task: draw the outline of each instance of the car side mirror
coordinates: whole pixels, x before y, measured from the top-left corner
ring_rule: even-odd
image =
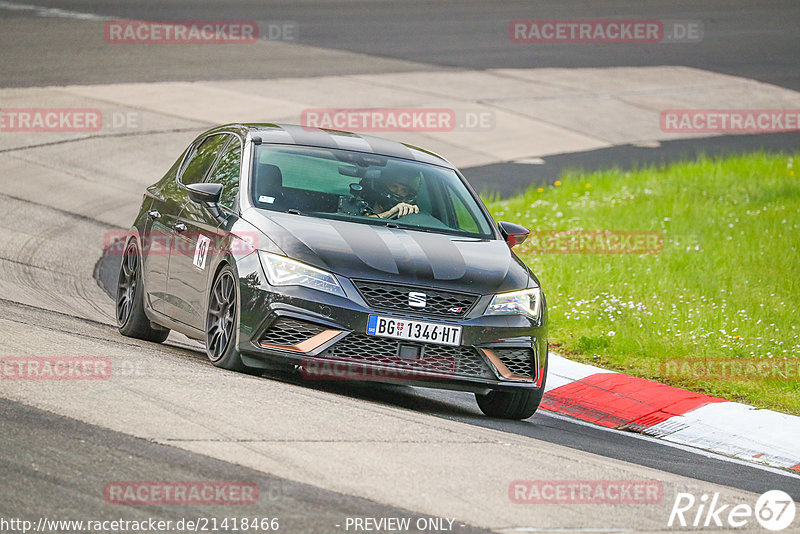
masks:
[[[223,186],[217,183],[194,183],[185,186],[192,201],[199,203],[217,204],[219,202]]]
[[[520,225],[501,221],[497,223],[503,237],[510,248],[522,243],[526,240],[530,233],[528,229]]]

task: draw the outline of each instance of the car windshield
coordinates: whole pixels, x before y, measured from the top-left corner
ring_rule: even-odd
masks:
[[[370,224],[387,224],[387,219],[398,226],[430,231],[486,238],[492,236],[491,225],[478,203],[454,170],[403,159],[337,149],[275,145],[260,145],[256,147],[251,184],[252,202],[256,207],[269,210],[289,212],[318,217],[333,218]]]

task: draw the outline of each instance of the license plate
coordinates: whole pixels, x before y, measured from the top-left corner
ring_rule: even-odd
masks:
[[[380,316],[370,315],[367,327],[367,334],[376,336],[454,346],[459,346],[461,337],[461,326],[454,326],[442,324]]]

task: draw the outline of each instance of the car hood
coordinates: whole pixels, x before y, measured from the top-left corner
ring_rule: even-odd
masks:
[[[242,215],[244,219],[258,228],[289,257],[346,277],[379,280],[459,290],[479,294],[488,294],[528,287],[530,278],[528,269],[511,251],[504,241],[496,239],[480,239],[328,219],[254,209],[249,209]]]

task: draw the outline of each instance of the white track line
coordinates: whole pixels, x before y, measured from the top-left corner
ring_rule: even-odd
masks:
[[[94,14],[71,11],[28,4],[21,4],[0,0],[0,9],[12,11],[24,11],[33,12],[36,16],[43,17],[60,18],[103,21],[104,20],[112,20],[111,18]]]
[[[747,461],[723,455],[706,450],[671,442],[641,434],[629,432],[625,432],[629,437],[663,445],[699,455],[705,457],[733,463],[800,480],[800,475],[784,469]],[[540,409],[537,413],[545,416],[588,427],[598,430],[619,435],[623,432],[616,429],[605,427],[553,412],[544,409]]]

